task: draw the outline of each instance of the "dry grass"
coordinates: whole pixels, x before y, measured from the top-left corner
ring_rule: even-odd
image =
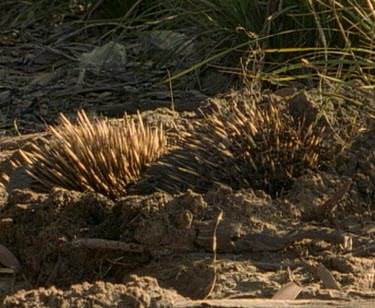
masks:
[[[45,139],[41,146],[34,144],[31,152],[21,152],[24,159],[28,166],[28,173],[47,191],[56,186],[79,191],[91,190],[102,194],[114,199],[125,195],[129,186],[137,181],[147,166],[168,150],[168,139],[162,127],[153,128],[143,123],[140,114],[137,121],[126,117],[115,125],[103,120],[90,121],[82,110],[78,115],[77,124],[74,124],[61,114],[61,125],[57,127],[48,127],[53,137],[49,139]]]

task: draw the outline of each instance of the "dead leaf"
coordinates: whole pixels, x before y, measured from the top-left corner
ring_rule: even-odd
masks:
[[[339,290],[341,289],[338,283],[330,272],[321,264],[318,264],[320,265],[316,268],[316,272],[319,278],[323,281],[323,285],[325,289],[334,289]]]
[[[303,289],[303,288],[298,285],[294,282],[292,281],[283,286],[281,289],[276,292],[272,298],[274,300],[293,300],[297,298],[297,297]]]
[[[3,245],[0,244],[0,263],[7,267],[12,269],[16,272],[17,272],[21,269],[21,265],[17,258],[10,252],[8,248],[7,248]]]

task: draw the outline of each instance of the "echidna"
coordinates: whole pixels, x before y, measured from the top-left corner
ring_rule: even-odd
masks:
[[[284,102],[276,103],[271,100],[260,103],[256,97],[250,95],[246,100],[240,103],[233,101],[229,102],[210,115],[205,116],[204,120],[198,123],[194,132],[184,140],[178,154],[168,162],[170,169],[174,169],[177,176],[171,171],[172,177],[163,179],[165,186],[173,186],[174,190],[180,182],[180,187],[189,187],[201,192],[206,191],[214,182],[228,185],[235,189],[249,188],[262,190],[275,197],[290,188],[295,178],[310,170],[317,170],[322,166],[323,156],[327,150],[326,144],[323,138],[325,127],[311,123],[307,124],[303,118],[294,118],[288,111]]]
[[[49,127],[51,134],[51,139],[44,139],[41,145],[34,144],[30,152],[20,151],[27,165],[27,171],[40,185],[43,190],[47,191],[56,186],[79,191],[91,190],[102,194],[114,199],[126,194],[128,187],[136,182],[149,164],[155,161],[166,152],[169,146],[169,142],[165,132],[162,127],[154,127],[144,124],[139,113],[137,121],[126,117],[114,124],[103,119],[90,121],[82,110],[78,115],[78,124],[74,124],[61,114],[61,125],[57,127]]]

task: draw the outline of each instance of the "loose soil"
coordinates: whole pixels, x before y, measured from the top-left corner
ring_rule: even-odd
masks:
[[[2,169],[11,176],[11,185],[4,182],[1,196],[0,243],[9,249],[21,263],[21,270],[14,275],[1,274],[1,293],[6,307],[114,307],[170,307],[191,299],[269,299],[284,285],[293,280],[303,287],[297,299],[314,300],[339,300],[346,301],[375,299],[374,284],[374,245],[372,238],[375,231],[374,198],[374,162],[375,132],[373,128],[359,133],[354,142],[339,156],[330,170],[307,174],[297,179],[292,189],[284,196],[273,199],[262,191],[245,190],[235,191],[225,186],[215,186],[202,195],[191,190],[178,194],[156,192],[145,194],[133,194],[114,201],[91,192],[81,193],[56,188],[50,194],[39,194],[26,187],[30,179],[18,169],[12,172],[9,161],[19,155],[15,149],[28,146],[28,140],[35,141],[38,135],[4,138],[0,146],[8,150],[3,153]],[[214,242],[217,246],[216,255],[213,251]],[[217,219],[222,212],[222,220]],[[335,282],[329,286],[330,279]]]

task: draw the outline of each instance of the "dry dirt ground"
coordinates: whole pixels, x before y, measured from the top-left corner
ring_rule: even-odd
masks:
[[[80,193],[56,188],[48,194],[41,194],[32,190],[30,179],[19,169],[13,171],[10,161],[18,157],[18,148],[28,148],[30,142],[38,139],[46,124],[55,124],[59,111],[72,115],[79,109],[111,116],[121,116],[124,111],[148,110],[148,116],[167,122],[169,116],[185,130],[199,116],[198,107],[203,109],[212,104],[203,94],[192,90],[177,90],[173,92],[175,112],[165,108],[171,106],[171,93],[166,85],[149,86],[164,78],[167,70],[132,62],[132,52],[128,49],[129,63],[125,74],[87,72],[82,83],[76,55],[91,50],[95,42],[72,45],[70,40],[80,39],[81,32],[75,32],[70,24],[47,27],[42,36],[32,23],[20,32],[2,33],[0,107],[0,174],[10,177],[10,182],[3,180],[0,195],[0,297],[4,307],[225,307],[323,307],[327,304],[343,307],[373,307],[375,303],[374,259],[375,249],[375,130],[372,118],[364,120],[343,108],[329,122],[338,132],[348,135],[346,146],[323,171],[311,172],[296,179],[291,189],[279,198],[272,198],[262,191],[247,189],[235,191],[223,185],[214,186],[202,194],[189,190],[179,193],[153,192],[143,188],[114,202],[91,192]],[[366,107],[374,103],[374,93],[360,91],[355,86],[342,94],[345,98],[360,98]],[[302,92],[292,97],[295,112],[311,112],[311,100]],[[291,95],[290,88],[275,94],[280,100]],[[282,294],[278,293],[279,302],[268,301],[284,286]],[[338,105],[346,106],[346,101],[337,101]],[[352,126],[354,118],[360,124]],[[4,39],[8,34],[13,40]],[[9,252],[17,258],[19,265]]]
[[[266,301],[285,285],[290,287],[281,298],[293,299],[298,293],[298,300],[277,303],[299,307],[323,307],[324,303],[315,300],[336,302],[337,306],[363,305],[369,307],[375,303],[374,261],[375,205],[375,130],[370,126],[362,130],[325,171],[311,172],[296,179],[292,189],[282,196],[273,199],[262,191],[245,190],[235,191],[223,185],[215,186],[201,195],[190,190],[177,194],[158,192],[128,195],[114,202],[93,192],[80,193],[56,188],[48,194],[40,194],[31,190],[30,180],[18,169],[13,172],[9,161],[18,157],[17,148],[27,148],[28,143],[38,138],[39,134],[2,137],[1,142],[1,172],[11,177],[10,182],[3,181],[0,205],[0,243],[18,258],[20,265],[11,261],[5,250],[0,251],[0,260],[4,265],[0,278],[0,293],[4,307],[223,307],[225,302],[210,302],[209,299],[226,299],[228,307],[271,307],[276,303]],[[151,113],[156,119],[161,116],[180,117],[179,123],[193,122],[191,114],[180,114],[162,110],[157,110]],[[206,300],[200,303],[191,300]],[[301,100],[300,104],[306,104],[306,100]]]

